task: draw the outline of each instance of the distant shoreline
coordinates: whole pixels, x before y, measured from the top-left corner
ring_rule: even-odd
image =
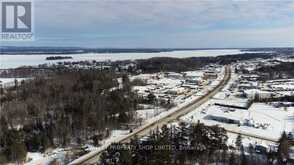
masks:
[[[101,48],[97,49],[85,48],[53,48],[33,47],[2,47],[0,53],[0,55],[29,55],[50,54],[54,55],[63,54],[73,54],[71,55],[79,54],[98,53],[96,54],[110,53],[108,54],[123,53],[161,53],[165,52],[186,51],[195,51],[216,50],[236,50],[236,49],[230,48],[220,49],[222,48],[218,48],[212,49],[214,48],[200,49],[150,49],[140,49],[142,48],[136,49],[137,48],[131,49],[105,49]],[[238,50],[242,51],[246,51],[248,49],[238,49]]]
[[[104,54],[128,53],[162,53],[166,52],[185,51],[200,51],[221,50],[240,50],[241,52],[245,51],[273,51],[279,49],[283,49],[281,48],[274,48],[276,47],[270,48],[217,48],[91,48],[69,47],[22,47],[4,46],[0,46],[1,52],[0,50],[0,55],[29,55],[50,54],[54,55],[65,54],[73,54],[71,55],[80,54],[87,54],[91,53]],[[290,49],[288,48],[282,48],[285,49]]]
[[[48,61],[57,60],[72,59],[74,58],[70,56],[48,56],[50,57],[46,57],[47,62]]]
[[[144,53],[108,53],[78,53],[72,54],[68,53],[68,54],[64,53],[59,56],[70,56],[75,59],[60,59],[52,61],[45,60],[46,57],[51,55],[40,52],[37,54],[28,55],[26,54],[10,55],[12,54],[4,54],[0,55],[1,59],[0,64],[0,69],[16,68],[23,66],[35,66],[41,64],[47,64],[45,63],[51,64],[59,62],[68,61],[93,61],[91,60],[100,61],[113,61],[132,60],[147,59],[157,57],[183,58],[196,57],[214,57],[226,55],[237,55],[247,53],[264,53],[265,51],[261,52],[255,51],[247,51],[236,49],[216,49],[212,50],[206,50],[174,51],[166,52]]]

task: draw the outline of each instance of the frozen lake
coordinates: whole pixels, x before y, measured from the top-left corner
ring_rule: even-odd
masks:
[[[180,51],[163,52],[155,53],[98,53],[76,54],[64,54],[54,55],[50,54],[28,55],[0,55],[0,69],[14,68],[22,66],[32,66],[40,64],[50,63],[54,63],[62,61],[82,61],[89,60],[104,61],[109,60],[113,61],[120,60],[129,60],[142,59],[146,59],[154,57],[174,57],[178,58],[197,57],[213,57],[221,55],[237,54],[246,53],[241,51],[238,49],[218,49],[216,50],[202,50]],[[74,59],[57,60],[51,61],[47,61],[45,58],[49,56],[70,56]]]

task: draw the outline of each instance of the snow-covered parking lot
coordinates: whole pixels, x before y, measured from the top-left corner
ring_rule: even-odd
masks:
[[[253,103],[248,110],[233,108],[228,108],[214,105],[213,101],[210,102],[181,118],[181,119],[186,121],[195,122],[200,121],[208,125],[219,125],[225,129],[246,134],[258,136],[276,140],[280,137],[283,131],[290,132],[294,133],[294,107],[280,108],[275,107],[272,105],[264,103]]]

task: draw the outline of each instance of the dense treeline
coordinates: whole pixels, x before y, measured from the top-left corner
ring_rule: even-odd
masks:
[[[222,65],[231,63],[243,60],[247,60],[255,58],[264,58],[262,59],[270,58],[276,54],[266,53],[242,53],[244,54],[236,55],[228,55],[213,57],[201,57],[181,58],[159,57],[147,59],[139,60],[137,60],[138,68],[143,70],[143,72],[150,72],[169,71],[181,72],[184,71],[198,69],[208,64],[222,64]]]
[[[47,59],[45,60],[58,60],[67,59],[71,59],[74,57],[68,56],[50,56],[45,58]]]
[[[257,98],[259,97],[254,98],[254,101],[257,102],[264,102],[268,103],[273,102],[292,102],[293,104],[289,104],[289,106],[294,106],[294,100],[294,96],[283,96],[283,97],[267,98]]]
[[[255,71],[265,74],[266,72],[269,76],[268,79],[270,79],[283,78],[284,76],[293,77],[294,77],[294,62],[283,62],[277,65],[271,66],[265,66],[258,69]]]
[[[178,125],[180,126],[173,126],[169,127],[165,126],[151,133],[148,137],[143,140],[139,140],[138,138],[133,139],[129,144],[114,144],[107,149],[101,156],[101,165],[112,165],[116,164],[125,165],[145,165],[149,164],[164,165],[171,165],[176,164],[181,165],[192,162],[196,163],[205,164],[216,159],[221,159],[221,151],[225,151],[228,149],[226,143],[228,138],[224,129],[217,126],[210,127],[199,123],[194,125],[189,125],[183,122]]]
[[[37,67],[25,66],[27,67],[21,67],[0,72],[0,77],[10,78],[23,77],[34,77],[40,75],[45,75],[50,74],[56,70],[60,69],[64,69],[64,64],[79,64],[83,66],[104,66],[102,65],[111,66],[106,68],[108,70],[123,72],[119,66],[124,66],[135,62],[137,66],[135,67],[129,66],[126,71],[130,73],[137,73],[136,71],[140,70],[146,73],[153,73],[163,71],[170,71],[179,72],[192,70],[197,69],[209,64],[228,64],[239,61],[243,60],[247,60],[257,58],[270,58],[276,54],[266,53],[244,53],[239,55],[228,55],[213,57],[201,57],[181,58],[159,57],[152,58],[132,61],[128,60],[120,61],[106,62],[102,62],[92,61],[93,63],[89,61],[69,62],[60,63],[60,65],[49,66],[45,64]],[[63,58],[63,56],[51,56],[50,59],[54,60],[55,58],[59,60],[59,57]]]
[[[54,76],[46,77],[38,77],[27,82],[15,82],[15,86],[9,89],[1,90],[0,133],[0,165],[2,161],[22,160],[25,151],[42,151],[51,146],[66,146],[71,143],[78,144],[84,143],[88,140],[92,140],[95,145],[100,139],[107,136],[108,128],[115,127],[115,124],[124,123],[130,121],[133,117],[133,111],[137,105],[137,95],[131,91],[131,84],[125,74],[120,85],[118,81],[117,75],[111,72],[104,72],[93,70],[81,70],[79,71],[64,71],[56,72]]]
[[[251,145],[248,147],[243,146],[242,141],[242,136],[238,134],[234,146],[228,146],[227,142],[228,138],[225,130],[217,126],[206,126],[201,123],[192,124],[180,123],[179,126],[165,126],[149,134],[149,136],[142,139],[134,138],[128,143],[115,143],[108,147],[101,155],[101,160],[99,165],[148,165],[152,164],[159,165],[178,165],[213,164],[244,165],[259,164],[257,165],[267,164],[271,165],[278,164],[282,164],[286,165],[289,157],[289,152],[290,140],[284,132],[279,141],[279,145],[277,151],[269,150],[269,151],[257,149]]]

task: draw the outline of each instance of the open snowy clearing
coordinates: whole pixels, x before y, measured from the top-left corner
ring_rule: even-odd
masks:
[[[280,137],[283,131],[290,132],[294,131],[293,124],[294,126],[294,107],[288,107],[287,109],[281,108],[276,108],[271,105],[263,103],[254,103],[248,110],[228,108],[221,107],[213,105],[213,101],[212,101],[181,118],[183,121],[197,122],[198,120],[208,125],[218,125],[225,128],[225,129],[246,134],[258,136],[276,140]],[[222,122],[208,117],[209,116],[219,117],[229,120],[240,121],[240,124],[230,124],[226,122]]]

